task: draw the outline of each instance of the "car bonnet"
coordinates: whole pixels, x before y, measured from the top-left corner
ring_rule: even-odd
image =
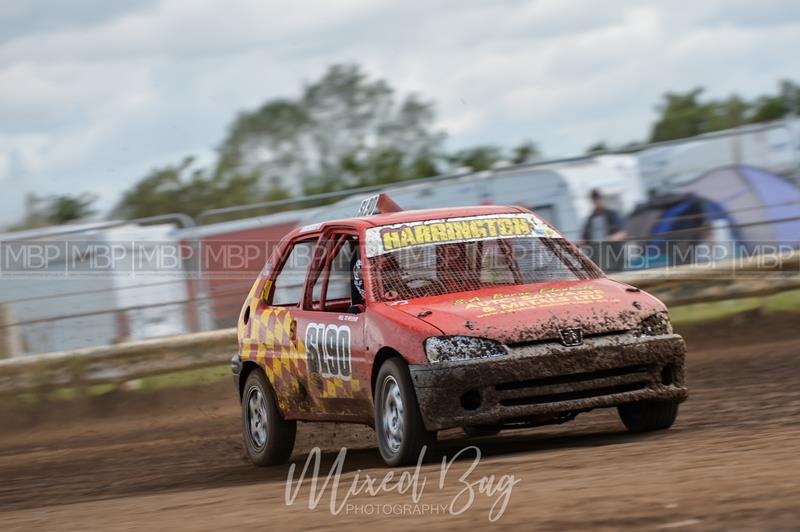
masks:
[[[664,309],[664,305],[648,294],[618,282],[603,278],[590,280],[567,281],[489,288],[476,291],[421,298],[405,301],[392,301],[386,303],[437,328],[447,335],[465,335],[489,338],[509,344],[558,338],[563,328],[580,328],[584,335],[604,334],[637,328],[642,319]]]

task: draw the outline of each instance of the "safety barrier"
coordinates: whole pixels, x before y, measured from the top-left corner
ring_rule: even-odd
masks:
[[[0,394],[27,392],[44,392],[63,387],[81,388],[97,384],[121,383],[150,376],[225,364],[237,349],[236,329],[231,328],[164,338],[0,360]],[[781,254],[757,256],[720,262],[710,266],[692,265],[617,274],[611,277],[649,291],[671,306],[749,297],[757,297],[800,288],[800,253],[792,251]]]

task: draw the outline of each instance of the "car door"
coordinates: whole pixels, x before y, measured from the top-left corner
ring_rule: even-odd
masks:
[[[303,344],[297,334],[297,313],[300,308],[318,237],[302,237],[290,243],[282,254],[284,258],[270,274],[260,280],[251,293],[251,301],[244,327],[245,347],[242,351],[242,359],[251,359],[263,367],[272,386],[282,413],[289,418],[306,417],[316,409],[308,393],[308,372]]]
[[[360,252],[357,233],[339,230],[324,235],[320,241],[309,274],[302,308],[296,312],[296,323],[297,333],[303,344],[308,372],[308,392],[319,409],[328,418],[368,421],[372,415],[370,392],[370,369],[367,363],[364,345],[364,312],[363,297],[355,287],[354,278],[354,268],[360,268]]]

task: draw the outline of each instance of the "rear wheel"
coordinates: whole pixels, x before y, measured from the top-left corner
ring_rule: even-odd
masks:
[[[375,428],[380,454],[388,466],[397,466],[415,463],[424,447],[430,452],[436,440],[436,433],[425,429],[407,367],[400,359],[393,358],[384,362],[379,371],[376,382],[374,403]]]
[[[264,373],[259,370],[254,370],[249,374],[245,383],[242,399],[242,420],[245,445],[248,456],[253,463],[259,466],[263,466],[286,463],[291,455],[295,441],[296,429],[296,422],[283,420],[277,405],[272,388]]]
[[[678,403],[674,401],[642,401],[631,403],[618,406],[618,413],[623,423],[630,432],[643,432],[666,429],[672,426],[677,416],[678,410]]]

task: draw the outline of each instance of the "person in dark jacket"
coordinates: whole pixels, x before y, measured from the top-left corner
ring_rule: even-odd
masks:
[[[621,269],[624,261],[622,242],[627,236],[624,227],[624,221],[617,211],[606,207],[603,196],[598,189],[592,189],[590,196],[594,208],[584,224],[582,235],[583,243],[589,246],[591,255],[595,261],[602,269],[612,271]],[[609,241],[613,244],[604,244]]]

